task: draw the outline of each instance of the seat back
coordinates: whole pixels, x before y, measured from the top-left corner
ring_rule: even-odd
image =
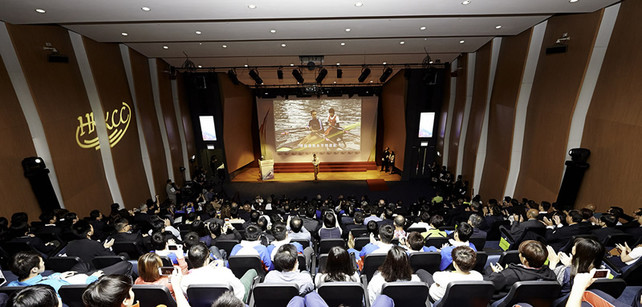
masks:
[[[482,237],[477,237],[473,238],[470,238],[469,241],[471,243],[474,245],[476,250],[480,251],[484,249],[486,238]]]
[[[301,244],[304,249],[310,246],[310,241],[306,240],[300,240],[302,239],[294,240],[294,239],[290,241],[292,242],[296,242],[300,244]]]
[[[409,258],[410,264],[415,272],[420,269],[425,270],[432,274],[437,271],[439,271],[440,264],[441,260],[441,256],[439,252],[412,252]]]
[[[486,239],[489,241],[495,241],[499,240],[501,235],[500,232],[500,226],[508,226],[510,225],[510,221],[506,220],[501,220],[503,221],[497,221],[493,223],[490,227],[489,231],[487,233]]]
[[[253,294],[254,306],[259,307],[287,306],[289,302],[293,297],[298,295],[299,291],[297,286],[293,284],[283,283],[277,283],[271,284],[259,283],[253,287]]]
[[[363,227],[358,227],[350,230],[350,231],[353,235],[354,238],[360,237],[366,234],[367,232],[367,228]]]
[[[82,295],[87,286],[88,285],[81,284],[79,285],[64,285],[59,289],[58,293],[63,303],[70,307],[85,307],[82,301]]]
[[[245,274],[247,270],[251,269],[255,269],[260,277],[262,278],[265,276],[266,272],[264,267],[259,256],[253,255],[236,255],[229,257],[228,263],[229,261],[229,267],[237,278],[241,278]]]
[[[449,239],[445,237],[427,237],[424,243],[425,246],[433,246],[438,249],[441,249],[441,247],[449,242]]]
[[[168,307],[176,307],[176,303],[169,290],[166,286],[162,285],[133,285],[132,289],[134,293],[135,297],[140,303],[140,307],[155,307],[159,305],[164,305]],[[177,291],[181,291],[180,289],[176,289]]]
[[[346,242],[342,239],[338,238],[340,239],[326,239],[320,240],[319,245],[319,254],[327,254],[331,248],[335,246],[339,246],[345,248],[346,246]]]
[[[615,298],[618,298],[626,288],[627,284],[624,280],[620,278],[616,278],[612,279],[602,278],[604,279],[598,279],[594,281],[588,289],[597,289],[602,291],[606,293]]]
[[[483,274],[485,266],[488,259],[488,255],[487,253],[482,251],[478,251],[476,254],[476,263],[474,269],[474,270]]]
[[[364,297],[366,292],[362,284],[357,282],[325,282],[318,289],[318,293],[330,307],[336,307],[343,304],[345,306],[363,306]]]
[[[114,242],[112,249],[115,254],[127,254],[130,260],[137,260],[142,254],[142,252],[136,243],[137,242],[129,241],[122,241],[118,242]]]
[[[325,269],[326,263],[327,265],[328,254],[320,254],[318,258],[317,269],[318,267],[318,272],[323,272]]]
[[[241,242],[237,240],[218,240],[214,245],[220,249],[225,250],[229,258],[229,255],[231,255],[231,252],[234,247],[235,246]]]
[[[56,272],[64,272],[69,271],[77,264],[81,261],[79,257],[67,257],[53,256],[55,257],[50,257],[46,260],[45,264],[47,269]]]
[[[369,243],[370,243],[370,238],[368,237],[359,237],[355,238],[355,244],[354,248],[357,250],[359,250],[363,249],[363,247]]]
[[[2,245],[3,249],[10,255],[14,255],[19,252],[28,251],[37,251],[33,248],[29,242],[4,242]],[[37,252],[41,255],[43,253]]]
[[[234,291],[230,285],[206,284],[200,284],[198,285],[189,285],[187,289],[187,297],[189,301],[191,307],[211,307],[212,303],[217,299],[223,294],[228,291]]]
[[[25,288],[25,286],[19,286],[13,287],[3,286],[5,287],[0,287],[0,293],[4,293],[6,294],[10,297],[14,292],[17,292]]]
[[[417,232],[422,233],[427,231],[428,230],[424,227],[410,227],[412,228],[408,228],[407,233],[413,232]]]
[[[573,236],[571,240],[567,240],[569,241],[562,247],[560,249],[558,252],[571,253],[573,245],[574,247],[575,241],[575,240],[579,238],[589,238],[598,241],[597,237],[591,234],[579,234],[581,235],[577,235]]]
[[[101,269],[115,264],[126,260],[124,256],[114,255],[112,256],[96,256],[96,257],[92,259],[92,263],[96,269]]]
[[[628,268],[622,273],[621,278],[625,280],[628,286],[642,286],[642,261],[638,260],[632,266]]]
[[[371,254],[366,256],[364,260],[364,264],[362,272],[362,275],[365,274],[367,278],[368,282],[369,281],[377,270],[383,263],[387,255],[388,254]]]
[[[519,258],[519,252],[516,250],[511,250],[507,251],[503,251],[501,255],[498,262],[502,267],[504,267],[508,264],[521,264],[521,262]]]
[[[616,244],[620,244],[624,245],[626,241],[629,246],[634,247],[636,246],[632,245],[638,240],[630,234],[625,233],[621,233],[619,234],[612,234],[608,236],[604,246],[610,247],[614,247]]]
[[[455,281],[448,284],[445,294],[441,300],[433,307],[452,306],[486,307],[491,299],[494,292],[494,284],[489,281]]]
[[[530,304],[534,307],[547,306],[552,306],[553,302],[558,298],[561,290],[560,284],[556,281],[522,281],[514,283],[509,292],[502,303],[497,306],[502,307],[512,306],[517,303],[526,303]]]
[[[390,297],[394,302],[395,306],[430,306],[427,302],[429,290],[427,284],[423,282],[401,281],[399,282],[395,282],[385,283],[382,289],[382,293]]]

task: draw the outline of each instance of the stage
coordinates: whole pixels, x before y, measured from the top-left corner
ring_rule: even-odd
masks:
[[[299,182],[314,181],[314,175],[312,171],[306,172],[276,172],[274,178],[269,180],[261,181],[258,167],[248,167],[237,174],[230,182]],[[324,172],[322,168],[318,175],[318,181],[333,181],[356,180],[368,180],[381,179],[387,182],[392,181],[400,181],[402,177],[398,174],[393,174],[381,172],[377,170],[355,171],[357,172],[343,171],[339,172],[335,171],[329,172]]]

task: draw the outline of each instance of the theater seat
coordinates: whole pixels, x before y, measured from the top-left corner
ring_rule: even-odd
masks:
[[[190,285],[187,289],[187,296],[189,303],[191,307],[211,307],[212,303],[227,291],[234,291],[230,285],[204,284],[199,284],[197,285]]]
[[[92,263],[96,269],[101,269],[115,264],[126,260],[124,256],[113,255],[115,256],[96,256],[96,257],[92,259]]]
[[[231,254],[231,252],[234,247],[235,246],[241,242],[237,240],[220,240],[216,241],[215,246],[221,250],[225,250],[227,254],[228,258]]]
[[[59,289],[58,293],[63,303],[69,307],[85,307],[82,301],[82,295],[87,286],[88,285],[81,284],[79,285],[64,285]],[[167,306],[170,307],[172,306]]]
[[[255,269],[261,278],[261,279],[265,276],[266,272],[263,264],[259,256],[253,255],[236,255],[229,257],[228,263],[229,261],[229,267],[237,278],[241,278],[249,269]]]
[[[420,269],[423,269],[432,274],[439,270],[441,260],[441,256],[439,252],[415,252],[411,253],[409,258],[410,264],[415,272]]]
[[[364,297],[367,297],[365,288],[360,282],[325,282],[318,289],[318,293],[330,307],[336,307],[342,304],[345,306],[363,306]]]
[[[435,307],[462,306],[477,307],[486,307],[491,299],[494,292],[494,286],[492,282],[488,281],[455,281],[448,284],[445,294],[441,300],[432,306]]]
[[[297,286],[293,284],[283,283],[278,283],[270,284],[260,283],[255,285],[252,291],[251,306],[264,307],[287,306],[288,302],[295,296],[299,295],[299,290]]]
[[[556,281],[520,281],[513,284],[505,298],[500,301],[502,302],[493,305],[493,306],[502,307],[512,306],[517,303],[527,303],[535,307],[546,307],[551,306],[554,301],[559,297],[561,289],[560,284]]]
[[[395,282],[385,283],[382,289],[382,293],[390,297],[394,302],[396,306],[429,306],[428,297],[429,289],[426,283],[422,282],[403,281],[401,282]]]
[[[498,262],[502,267],[506,267],[506,265],[511,264],[521,264],[521,262],[519,258],[519,252],[516,250],[511,250],[503,252],[502,253]]]
[[[71,270],[76,264],[80,263],[80,257],[62,257],[56,256],[54,257],[50,257],[46,260],[45,264],[47,269],[52,270],[56,272],[65,272]]]
[[[366,255],[362,272],[362,275],[365,275],[367,277],[367,281],[369,282],[377,270],[383,263],[387,255],[388,254],[369,254],[371,255]]]
[[[327,254],[331,248],[335,246],[339,246],[345,248],[346,246],[346,242],[342,239],[324,239],[319,241],[319,254]]]
[[[169,307],[176,307],[176,303],[174,299],[171,295],[167,287],[163,285],[133,285],[132,289],[134,293],[135,297],[140,303],[140,307],[156,307],[162,305]],[[181,291],[179,288],[177,291]]]

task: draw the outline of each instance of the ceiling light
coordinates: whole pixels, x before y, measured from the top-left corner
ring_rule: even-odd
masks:
[[[340,44],[341,46],[345,46],[347,44],[345,42],[341,42]]]
[[[243,66],[247,68],[248,66],[248,64],[246,64]]]
[[[338,66],[342,65],[338,62],[335,64]]]
[[[459,42],[460,44],[464,44],[466,42],[464,40],[460,40]]]
[[[346,32],[350,32],[352,30],[350,28],[346,28],[345,30]]]
[[[580,0],[569,0],[570,3],[575,3],[579,1]]]
[[[382,74],[379,79],[381,83],[383,83],[389,78],[393,71],[393,69],[389,67],[387,68],[386,68]],[[385,66],[385,61],[384,64]]]
[[[334,81],[333,83],[336,84],[338,82]]]
[[[274,29],[271,29],[270,31],[271,33],[275,33],[278,31]]]
[[[373,80],[368,81],[371,83],[373,83]]]
[[[199,42],[199,46],[202,46],[203,43],[201,42]]]
[[[471,1],[470,0],[466,0],[462,2],[462,5],[467,5],[471,3]]]
[[[122,32],[121,35],[126,37],[127,35],[128,37],[128,33],[126,32]]]
[[[503,28],[502,27],[501,25],[498,25],[494,28],[499,29]]]
[[[194,34],[201,35],[202,33],[202,32],[198,30],[194,32],[196,33]]]
[[[295,68],[292,72],[292,74],[299,84],[300,83],[304,83],[304,79],[300,71],[296,69]]]
[[[342,75],[343,73],[341,68],[337,68],[336,75],[337,79],[341,79],[342,77]]]
[[[147,7],[141,7],[141,10],[145,12],[147,12],[151,11],[151,8]]]
[[[161,47],[166,50],[170,48],[166,45],[165,45]]]
[[[255,9],[258,7],[256,5],[252,4],[248,5],[248,8],[251,9]]]
[[[354,5],[357,7],[362,7],[363,5],[363,3],[361,2],[356,2]]]
[[[198,68],[202,68],[202,65],[198,65]]]
[[[283,44],[282,42],[281,47],[285,48],[287,46],[284,42]]]
[[[283,71],[281,67],[279,67],[279,69],[277,71],[277,78],[280,80],[284,79],[283,78]]]
[[[222,48],[227,48],[228,46],[224,44],[223,46],[222,44]]]
[[[427,27],[423,26],[421,27],[420,28],[421,32],[422,31],[426,30],[426,28]]]
[[[229,77],[233,84],[237,85],[240,84],[240,83],[237,76],[235,71],[231,69],[227,71],[228,77]]]
[[[35,12],[42,14],[46,13],[46,11],[44,9],[38,8],[34,10],[37,11]]]
[[[295,65],[292,63],[290,63],[290,66],[293,67]]]
[[[326,76],[328,72],[327,69],[323,68],[319,71],[318,77],[317,75],[315,82],[316,81],[318,83],[322,83],[323,80]]]
[[[434,63],[431,59],[431,61],[429,61],[429,64],[433,64]]]
[[[382,64],[385,65],[388,63],[384,61]]]
[[[257,85],[263,84],[263,80],[260,77],[257,70],[253,69],[248,72],[249,76],[254,80]]]
[[[404,45],[405,43],[405,41],[400,41],[399,43],[400,45]]]
[[[369,75],[371,71],[369,68],[365,67],[362,71],[359,77],[358,76],[358,81],[360,82],[364,82],[367,78]]]

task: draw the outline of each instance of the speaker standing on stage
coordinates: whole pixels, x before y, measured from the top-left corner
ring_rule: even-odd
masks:
[[[312,162],[314,167],[314,179],[315,181],[318,180],[319,166],[320,162],[316,155],[317,154],[313,154],[313,158]]]
[[[382,158],[381,170],[379,171],[384,171],[388,172],[388,167],[390,156],[390,152],[389,147],[386,147],[386,148],[383,153]]]

